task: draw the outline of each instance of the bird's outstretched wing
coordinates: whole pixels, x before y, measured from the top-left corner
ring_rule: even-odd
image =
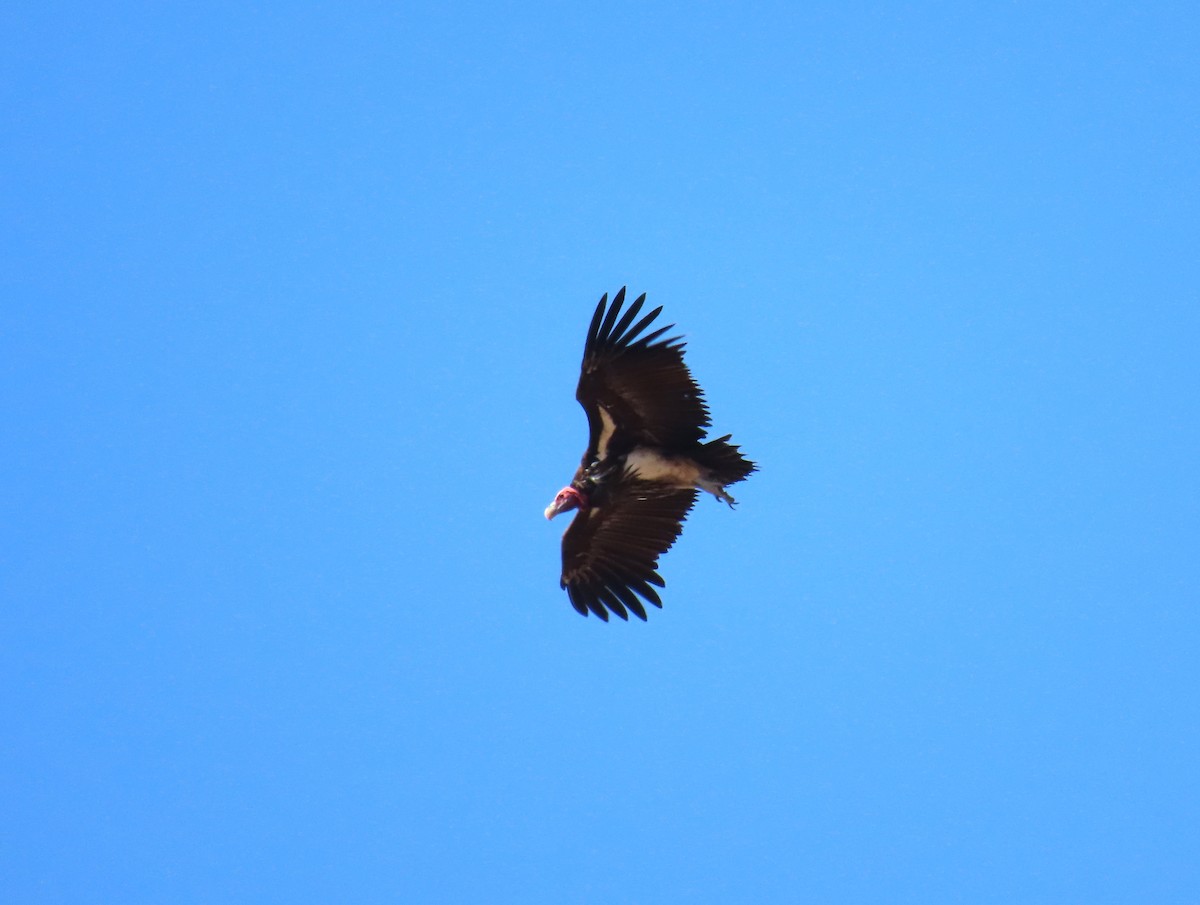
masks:
[[[670,548],[681,532],[683,523],[697,498],[696,490],[671,488],[652,482],[633,480],[624,475],[614,483],[602,503],[577,513],[563,537],[562,551],[563,567],[561,582],[574,608],[584,616],[590,612],[607,622],[609,611],[627,620],[629,610],[644,621],[647,613],[641,599],[661,608],[661,601],[653,586],[664,587],[664,582],[656,571],[658,557]]]
[[[630,444],[685,448],[700,442],[711,422],[709,412],[702,393],[683,360],[684,343],[680,337],[659,338],[675,325],[667,325],[640,337],[661,311],[660,306],[634,323],[645,301],[644,293],[621,315],[626,291],[623,286],[609,306],[607,294],[600,299],[588,331],[576,397],[588,415],[591,437],[588,451],[596,459],[606,459],[614,432]]]

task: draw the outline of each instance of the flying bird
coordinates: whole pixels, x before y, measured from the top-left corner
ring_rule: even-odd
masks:
[[[622,313],[626,291],[623,286],[609,305],[606,293],[598,303],[587,334],[576,397],[588,415],[589,443],[571,483],[560,491],[545,512],[547,519],[571,510],[577,512],[562,538],[562,584],[575,611],[608,621],[610,611],[626,621],[630,612],[645,621],[645,601],[662,608],[657,589],[666,586],[657,571],[659,557],[673,545],[701,489],[733,507],[735,501],[725,488],[758,470],[726,436],[707,441],[711,418],[704,397],[684,361],[682,337],[660,338],[675,326],[671,324],[642,335],[662,311],[659,306],[635,322],[646,300],[643,293]]]

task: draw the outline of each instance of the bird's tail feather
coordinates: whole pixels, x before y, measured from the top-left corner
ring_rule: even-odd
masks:
[[[738,446],[728,442],[732,435],[726,435],[720,438],[705,443],[696,457],[698,463],[708,469],[714,480],[723,485],[732,484],[743,480],[758,469],[756,464],[742,455]]]

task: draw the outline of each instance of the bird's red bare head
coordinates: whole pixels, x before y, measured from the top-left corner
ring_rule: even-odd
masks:
[[[561,489],[551,504],[545,510],[546,519],[553,519],[556,515],[574,509],[585,510],[589,507],[587,497],[573,486],[568,486]]]

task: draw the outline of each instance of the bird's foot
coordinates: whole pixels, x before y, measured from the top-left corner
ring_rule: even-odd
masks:
[[[727,503],[731,509],[736,507],[737,502],[725,489],[723,485],[710,481],[700,481],[699,486],[704,490],[710,493],[719,501]]]

